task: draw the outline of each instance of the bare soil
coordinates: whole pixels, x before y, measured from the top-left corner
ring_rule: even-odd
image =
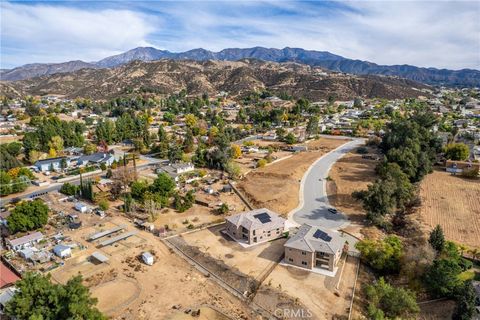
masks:
[[[428,227],[428,229],[433,229],[438,223],[443,228],[446,238],[472,247],[480,247],[480,180],[468,179],[452,175],[444,171],[436,171],[431,174],[427,175],[421,183],[420,192],[420,196],[422,200],[422,205],[418,212],[420,221]]]
[[[295,154],[290,157],[262,168],[257,169],[249,173],[238,185],[239,188],[246,196],[255,207],[265,207],[284,215],[298,206],[300,182],[304,174],[311,164],[315,162],[320,157],[330,151],[347,142],[347,140],[321,138],[308,143],[309,151]]]

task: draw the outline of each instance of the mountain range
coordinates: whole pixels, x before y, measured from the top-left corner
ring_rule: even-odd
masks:
[[[236,61],[205,60],[207,61],[162,59],[153,61],[133,61],[114,68],[84,68],[70,73],[60,73],[11,82],[0,82],[0,89],[7,96],[39,95],[56,94],[71,98],[81,97],[95,99],[108,99],[134,92],[153,92],[163,94],[177,93],[185,88],[188,93],[193,95],[207,93],[213,96],[223,91],[233,97],[244,96],[253,91],[269,90],[275,93],[286,93],[296,97],[303,97],[316,101],[333,96],[338,99],[352,99],[359,96],[370,98],[378,97],[391,99],[396,98],[416,97],[420,95],[428,96],[431,87],[403,78],[369,75],[360,76],[326,71],[322,68],[293,62],[278,63],[253,59],[244,59]]]
[[[231,48],[215,52],[200,48],[178,53],[158,49],[151,47],[139,47],[120,54],[108,57],[96,62],[71,61],[62,63],[29,64],[8,70],[0,70],[1,80],[12,81],[28,79],[40,76],[58,73],[66,73],[86,68],[90,69],[109,68],[117,67],[136,60],[145,61],[152,61],[164,59],[205,61],[207,60],[236,61],[244,59],[255,59],[274,62],[295,62],[326,69],[332,71],[360,75],[378,75],[395,76],[432,85],[460,86],[465,87],[480,86],[480,71],[471,69],[453,70],[430,68],[424,68],[408,65],[380,65],[370,62],[350,59],[324,51],[307,50],[299,48],[288,48],[280,49],[257,47],[241,49]]]

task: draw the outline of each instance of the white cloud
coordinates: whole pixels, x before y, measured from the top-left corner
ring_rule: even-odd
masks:
[[[239,1],[217,2],[212,1],[172,2],[134,2],[119,10],[119,3],[84,3],[80,8],[68,7],[58,4],[54,6],[2,3],[2,60],[15,65],[31,62],[46,62],[78,59],[92,61],[139,46],[150,45],[173,51],[183,51],[200,47],[212,50],[219,50],[230,47],[245,47],[260,46],[282,48],[286,46],[328,51],[350,58],[365,60],[382,64],[410,64],[420,66],[457,69],[464,68],[480,68],[480,1],[399,1],[302,2],[272,1]]]
[[[89,61],[103,58],[107,55],[113,54],[139,46],[149,45],[145,39],[148,34],[154,31],[154,26],[159,21],[153,21],[151,17],[133,11],[108,9],[98,10],[88,10],[58,6],[15,4],[2,2],[1,7],[1,21],[2,52],[3,60],[11,64],[30,62],[58,62],[75,59],[80,59]]]

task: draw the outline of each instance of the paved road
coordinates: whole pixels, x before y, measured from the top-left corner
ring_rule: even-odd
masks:
[[[326,179],[331,166],[340,158],[345,154],[364,143],[364,139],[356,139],[345,144],[323,156],[312,165],[306,173],[302,180],[302,184],[300,192],[304,196],[300,200],[299,208],[296,209],[288,216],[293,217],[293,221],[299,224],[307,223],[314,226],[319,226],[331,229],[339,229],[344,227],[349,224],[347,217],[340,213],[334,214],[328,211],[329,206],[326,190]]]
[[[13,195],[8,198],[0,198],[0,207],[10,202],[15,199],[23,199],[34,198],[47,193],[60,190],[63,184],[64,183],[53,183],[47,186],[35,188],[35,190],[21,195],[16,197]],[[148,162],[143,164],[137,165],[137,169],[141,169],[155,164],[160,163],[165,160],[140,155],[140,158]],[[78,178],[68,181],[71,184],[76,185],[80,185],[80,178]],[[84,178],[87,180],[94,177],[104,175],[103,171],[97,175],[90,176]]]

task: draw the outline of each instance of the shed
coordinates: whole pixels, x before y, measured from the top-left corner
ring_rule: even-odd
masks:
[[[70,257],[71,255],[71,247],[66,245],[61,244],[57,244],[53,249],[54,253],[59,257],[63,259],[63,258]]]
[[[154,261],[154,259],[153,255],[149,252],[146,252],[142,253],[141,257],[144,263],[148,265],[153,265]]]
[[[99,263],[104,263],[108,262],[109,258],[104,255],[101,253],[97,251],[93,253],[92,252],[91,258]]]
[[[75,209],[80,212],[83,213],[87,212],[88,209],[87,205],[81,202],[77,202],[74,206]]]

